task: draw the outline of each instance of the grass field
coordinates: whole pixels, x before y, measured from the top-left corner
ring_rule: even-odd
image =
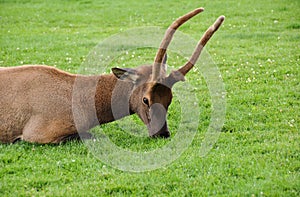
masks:
[[[198,130],[192,143],[182,155],[170,165],[151,171],[136,173],[117,170],[97,159],[83,143],[71,142],[60,145],[40,145],[21,142],[13,145],[0,144],[0,196],[169,196],[300,196],[300,136],[299,128],[300,114],[300,4],[299,0],[233,1],[193,1],[189,0],[177,1],[120,1],[106,1],[78,0],[58,1],[26,0],[22,1],[0,0],[1,50],[0,67],[28,64],[42,64],[51,65],[70,72],[76,72],[89,53],[98,43],[112,35],[134,28],[146,26],[157,26],[165,28],[176,18],[197,7],[205,7],[205,12],[196,17],[180,28],[179,30],[197,40],[203,31],[220,15],[226,15],[225,23],[208,44],[206,48],[221,73],[227,93],[226,120],[217,142],[205,157],[199,156],[199,149],[210,121],[211,103],[203,78],[195,73],[186,77],[188,81],[199,85],[199,90],[195,91],[202,111],[199,120]],[[146,145],[146,149],[154,149],[168,143],[168,140],[160,140],[131,136],[115,130],[114,124],[105,126],[108,136],[120,147],[131,147],[134,151]],[[170,121],[176,128],[176,120],[170,115]],[[171,104],[171,112],[176,113],[176,107]],[[150,51],[146,58],[154,58]]]

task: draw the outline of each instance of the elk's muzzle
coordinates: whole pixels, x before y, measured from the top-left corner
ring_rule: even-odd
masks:
[[[167,112],[165,108],[160,104],[156,103],[152,105],[150,109],[150,121],[147,126],[148,128],[150,137],[162,137],[166,138],[170,137],[170,133],[168,129],[166,118],[166,114]]]

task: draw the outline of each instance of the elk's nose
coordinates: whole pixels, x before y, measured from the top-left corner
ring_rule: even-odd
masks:
[[[155,139],[155,137],[164,138],[169,138],[170,136],[170,132],[168,128],[166,121],[165,123],[161,130],[150,137],[154,137]]]

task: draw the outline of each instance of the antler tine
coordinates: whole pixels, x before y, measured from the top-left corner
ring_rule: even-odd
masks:
[[[161,64],[165,55],[168,45],[169,47],[170,41],[171,41],[176,30],[184,23],[194,16],[203,11],[204,11],[204,8],[199,8],[194,10],[179,18],[172,23],[167,30],[158,50],[154,60],[152,76],[152,80],[155,81],[160,77],[161,68]]]
[[[223,22],[225,18],[225,16],[220,16],[211,27],[207,29],[207,30],[198,43],[195,49],[193,54],[187,63],[182,67],[178,70],[184,77],[189,71],[194,66],[198,59],[202,51],[202,50],[206,44],[212,36],[219,28]]]

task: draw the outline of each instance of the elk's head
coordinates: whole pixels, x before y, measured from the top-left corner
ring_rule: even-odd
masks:
[[[168,129],[166,118],[167,111],[172,99],[172,87],[176,82],[185,80],[184,77],[191,69],[197,61],[203,48],[214,33],[220,26],[224,20],[225,16],[220,16],[210,28],[209,27],[198,43],[192,55],[185,65],[177,70],[173,71],[167,76],[166,73],[166,69],[167,53],[166,55],[167,48],[171,41],[176,30],[184,23],[191,18],[204,10],[203,8],[198,8],[191,12],[190,12],[174,21],[167,30],[158,50],[153,65],[147,66],[141,66],[135,69],[127,68],[113,68],[112,70],[115,76],[121,80],[126,81],[133,84],[134,89],[129,99],[129,105],[131,113],[137,113],[143,122],[147,125],[150,137],[169,137],[170,133]]]

